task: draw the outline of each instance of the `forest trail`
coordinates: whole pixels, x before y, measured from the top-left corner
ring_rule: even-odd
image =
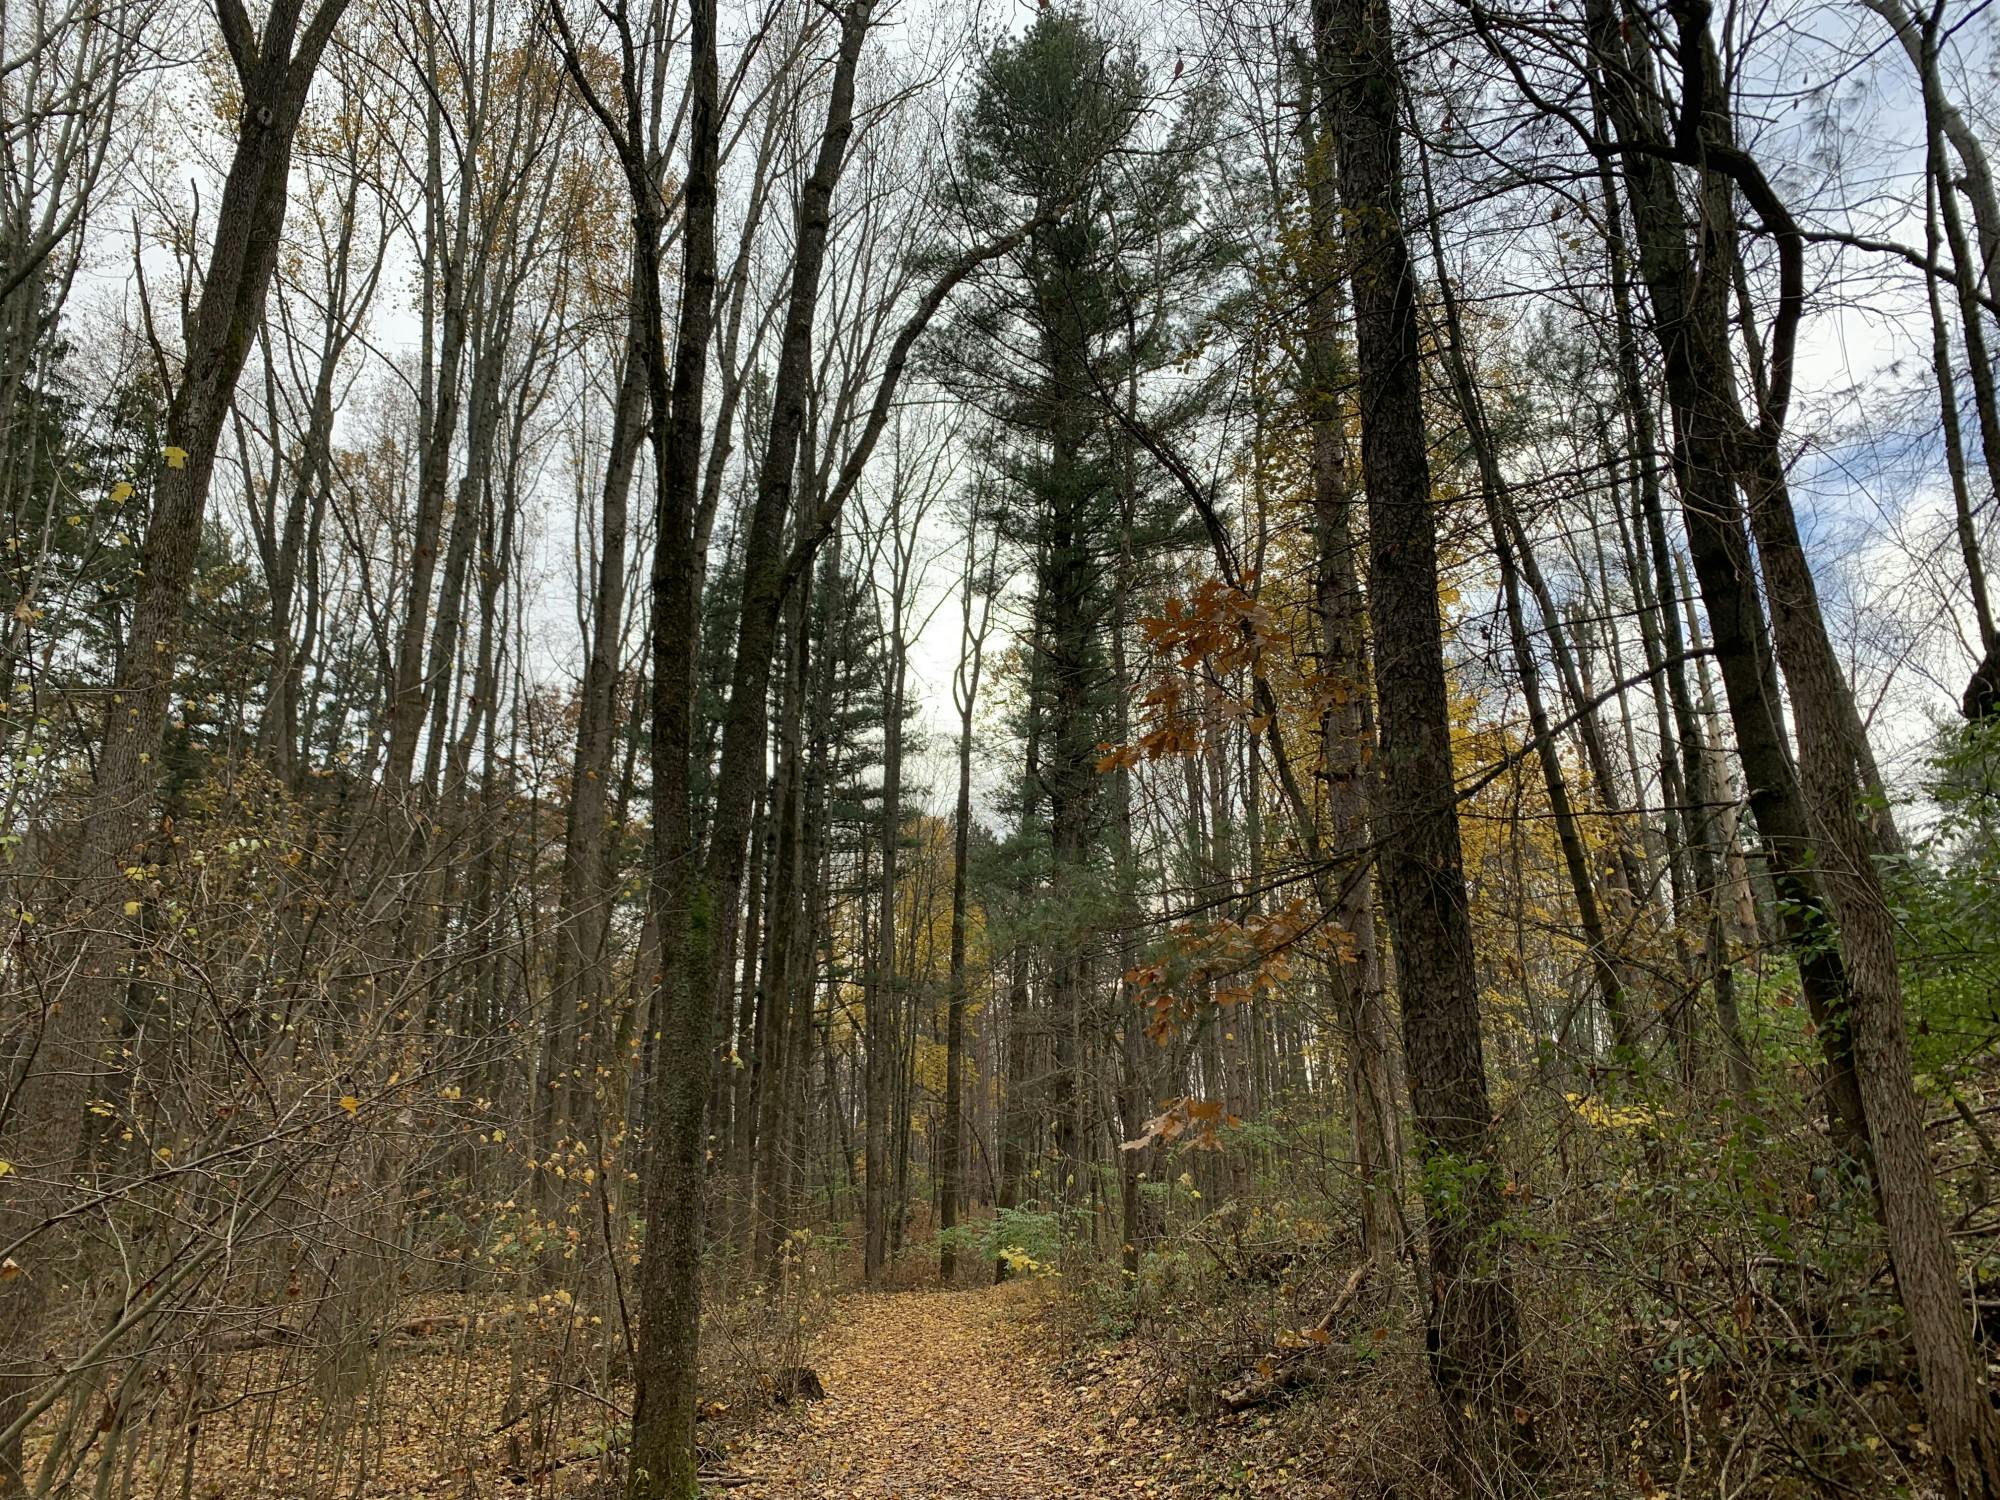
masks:
[[[847,1299],[843,1316],[819,1341],[811,1357],[828,1395],[809,1406],[796,1425],[748,1445],[734,1456],[732,1469],[757,1478],[732,1492],[759,1500],[887,1500],[1082,1500],[1112,1491],[1093,1484],[1093,1465],[1044,1341],[1031,1322],[1035,1304],[1024,1290],[1003,1289],[863,1295]]]

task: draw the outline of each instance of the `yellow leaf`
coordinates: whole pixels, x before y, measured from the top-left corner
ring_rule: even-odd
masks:
[[[0,1161],[0,1178],[12,1172],[13,1168],[11,1162]]]
[[[112,488],[109,497],[112,503],[121,504],[130,499],[134,493],[134,486],[128,482],[121,481]]]
[[[355,1096],[345,1095],[340,1098],[339,1103],[341,1109],[351,1114],[357,1113],[359,1106],[359,1101]]]
[[[164,457],[168,468],[178,470],[184,468],[188,455],[186,450],[177,446],[169,446],[164,451]]]
[[[124,911],[127,916],[138,916],[142,909],[142,903],[137,900],[130,900],[124,903]]]

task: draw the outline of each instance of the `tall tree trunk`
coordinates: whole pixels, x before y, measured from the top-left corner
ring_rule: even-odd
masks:
[[[948,1287],[955,1280],[958,1262],[954,1232],[958,1226],[963,1180],[963,1079],[965,1014],[968,1000],[967,950],[973,730],[987,630],[991,615],[992,561],[989,554],[983,575],[980,566],[976,506],[968,513],[966,566],[961,586],[961,653],[952,688],[960,719],[957,753],[957,790],[954,810],[949,969],[946,1018],[946,1061],[945,1094],[935,1165],[939,1181],[940,1281]],[[975,625],[974,597],[986,599]]]
[[[1949,1493],[1975,1500],[2000,1495],[2000,1428],[1974,1348],[1912,1080],[1891,916],[1873,860],[1884,838],[1864,825],[1858,803],[1872,761],[1830,643],[1796,526],[1779,454],[1802,285],[1798,231],[1754,164],[1736,148],[1705,4],[1675,11],[1683,97],[1675,141],[1709,167],[1699,227],[1703,289],[1712,288],[1737,261],[1731,190],[1742,189],[1780,243],[1781,297],[1755,423],[1745,420],[1737,401],[1722,305],[1711,290],[1687,297],[1684,276],[1662,275],[1668,296],[1654,295],[1671,392],[1689,430],[1712,434],[1719,498],[1734,507],[1734,484],[1743,489],[1771,603],[1772,631],[1799,730],[1797,836],[1822,878],[1837,924],[1855,1072],[1881,1215],[1922,1378],[1932,1433]],[[1699,549],[1695,560],[1712,616],[1731,580],[1705,576]],[[1663,213],[1658,228],[1639,223],[1656,252],[1669,227]],[[1725,682],[1741,736],[1744,722],[1724,654]],[[1607,19],[1594,38],[1607,60],[1612,54]],[[1672,243],[1685,258],[1685,228],[1675,222]],[[1687,497],[1690,535],[1695,530],[1694,500]],[[1747,568],[1732,583],[1743,593]]]
[[[886,645],[889,653],[883,699],[883,774],[880,827],[881,857],[871,978],[865,993],[867,1046],[865,1151],[864,1280],[878,1286],[888,1267],[892,1215],[901,1216],[892,1194],[893,1139],[899,1116],[894,1106],[901,1055],[901,1019],[896,978],[897,891],[902,815],[902,720],[906,656],[902,633],[902,578],[891,579],[892,598]],[[891,527],[900,527],[896,511],[891,509]]]
[[[1597,901],[1597,890],[1542,696],[1539,669],[1521,601],[1520,568],[1516,560],[1510,500],[1472,371],[1457,300],[1434,229],[1432,247],[1438,294],[1445,322],[1445,358],[1465,435],[1471,449],[1498,566],[1511,646],[1543,783],[1598,995],[1610,1028],[1615,1053],[1626,1065],[1635,1061],[1639,1041]],[[1437,210],[1427,158],[1421,168],[1427,212],[1435,226]],[[1600,749],[1599,796],[1611,796]],[[1588,706],[1580,685],[1572,694],[1587,723]],[[1558,622],[1545,614],[1545,625],[1554,633]]]
[[[1505,1249],[1468,904],[1459,837],[1438,590],[1437,541],[1426,439],[1414,276],[1402,220],[1399,75],[1386,0],[1314,0],[1317,53],[1335,110],[1339,190],[1347,224],[1358,359],[1362,470],[1368,498],[1370,589],[1382,734],[1378,858],[1398,974],[1412,1107],[1424,1168],[1431,1293],[1427,1341],[1446,1423],[1468,1492],[1475,1472],[1492,1479],[1533,1441],[1520,1404],[1520,1329]]]
[[[658,526],[651,585],[651,746],[653,829],[649,907],[656,957],[646,1032],[651,1060],[644,1082],[646,1240],[639,1271],[639,1321],[628,1494],[632,1500],[694,1500],[699,1491],[694,1433],[704,1212],[705,1115],[711,1067],[708,908],[698,884],[691,800],[696,645],[693,630],[701,573],[695,530],[702,480],[703,404],[717,284],[715,233],[721,123],[716,0],[691,0],[689,14],[689,143],[682,197],[680,299],[671,363],[662,295],[663,206],[654,139],[626,12],[616,14],[627,72],[612,105],[598,95],[560,3],[549,13],[560,34],[566,71],[601,123],[619,158],[632,211],[640,355],[645,368]]]
[[[1348,953],[1328,956],[1325,969],[1347,1049],[1347,1092],[1361,1195],[1363,1254],[1385,1273],[1396,1255],[1400,1169],[1394,1153],[1394,1088],[1382,956],[1377,937],[1375,866],[1368,854],[1377,769],[1372,673],[1354,519],[1357,504],[1350,478],[1352,455],[1347,433],[1351,410],[1344,395],[1352,377],[1341,341],[1344,295],[1339,254],[1339,208],[1335,181],[1338,119],[1328,77],[1308,61],[1312,83],[1299,116],[1312,233],[1300,269],[1309,308],[1301,362],[1311,431],[1315,599],[1319,616],[1318,673],[1327,705],[1320,724],[1319,778],[1324,789],[1328,855],[1344,863],[1337,886],[1322,878],[1322,902],[1350,943]],[[1317,843],[1315,811],[1301,801],[1292,814],[1311,845]]]
[[[130,886],[122,872],[150,827],[187,603],[219,446],[241,372],[259,328],[280,249],[294,139],[319,60],[346,3],[327,0],[302,24],[300,0],[275,0],[258,35],[238,0],[218,0],[218,19],[242,95],[235,145],[216,211],[214,243],[189,328],[183,372],[168,404],[165,447],[142,551],[130,631],[106,703],[103,739],[82,824],[59,861],[86,937],[74,971],[34,1020],[35,1038],[0,1131],[0,1149],[12,1167],[0,1189],[0,1242],[16,1244],[43,1228],[69,1180],[104,1042],[99,1017],[109,1014],[131,922],[116,915]],[[48,1275],[25,1274],[0,1283],[0,1489],[21,1485],[21,1436],[40,1365],[38,1329],[57,1292]]]
[[[578,706],[578,721],[565,826],[555,973],[534,1109],[544,1152],[568,1127],[569,1094],[557,1085],[574,1056],[573,1035],[580,1013],[601,1007],[608,993],[604,982],[615,880],[608,856],[607,800],[616,740],[631,485],[646,430],[647,374],[637,328],[629,330],[611,428],[601,500],[600,546],[594,583],[588,653]],[[640,317],[635,295],[632,319]]]
[[[1726,1040],[1732,1088],[1739,1098],[1747,1098],[1754,1079],[1738,1013],[1727,931],[1729,889],[1726,885],[1733,848],[1734,821],[1726,816],[1727,781],[1720,781],[1689,683],[1690,672],[1680,619],[1681,593],[1666,531],[1654,397],[1641,376],[1638,323],[1632,306],[1630,258],[1612,156],[1607,153],[1599,157],[1598,178],[1614,316],[1618,386],[1634,448],[1635,529],[1645,533],[1641,549],[1649,556],[1665,660],[1654,690],[1657,698],[1664,689],[1681,755],[1679,782],[1691,804],[1681,826],[1688,843],[1689,880],[1701,909],[1713,1003]],[[1602,89],[1592,87],[1593,128],[1602,138],[1605,128]]]
[[[809,900],[809,890],[831,890],[832,803],[830,786],[834,768],[831,723],[836,710],[834,652],[823,650],[814,664],[810,716],[812,733],[807,756],[801,814],[803,825],[799,861],[799,904],[789,973],[791,1029],[784,1048],[788,1063],[776,1179],[772,1190],[775,1234],[782,1235],[793,1224],[808,1152],[813,1045],[816,1036],[828,1070],[834,1065],[826,1027],[815,1019],[816,998],[823,954],[830,985],[838,982],[831,955],[830,916],[822,903]],[[836,536],[823,561],[819,589],[830,611],[841,579],[841,546]],[[843,1149],[842,1162],[851,1169],[852,1151]],[[830,1109],[837,1102],[831,1087],[827,1091]],[[800,639],[803,644],[810,629],[802,624]],[[837,1176],[829,1171],[823,1179],[831,1185]],[[802,671],[808,654],[802,648]]]
[[[795,1011],[810,1011],[810,982],[801,984],[800,947],[810,943],[803,845],[809,795],[803,720],[806,709],[810,648],[807,627],[812,591],[802,586],[788,603],[787,646],[779,725],[779,752],[771,869],[767,878],[765,955],[761,988],[762,1020],[757,1035],[754,1232],[754,1265],[767,1286],[776,1284],[784,1212],[781,1178],[791,1164],[794,1078],[804,1075],[810,1060],[795,1049]]]
[[[1734,389],[1733,377],[1718,392],[1709,384],[1716,370],[1729,367],[1726,278],[1696,276],[1687,243],[1687,224],[1668,165],[1640,150],[1621,153],[1635,240],[1636,268],[1648,291],[1674,425],[1673,464],[1689,547],[1729,705],[1752,810],[1782,902],[1781,918],[1798,963],[1802,988],[1822,1043],[1830,1130],[1839,1146],[1859,1161],[1866,1158],[1866,1130],[1847,1017],[1846,979],[1839,951],[1829,937],[1825,897],[1814,872],[1803,796],[1783,731],[1784,719],[1770,643],[1756,590],[1750,545],[1732,477],[1731,416],[1718,406]],[[1609,0],[1592,0],[1591,15],[1606,111],[1621,141],[1660,144],[1658,116],[1632,82],[1638,73]]]
[[[473,184],[468,171],[447,219],[442,155],[445,126],[441,97],[433,90],[427,100],[424,256],[424,323],[417,500],[401,626],[393,656],[393,675],[385,714],[383,790],[393,797],[407,793],[413,776],[418,739],[429,702],[424,676],[425,649],[446,509],[451,456],[456,439],[462,368],[468,335],[468,261]],[[426,67],[434,77],[441,66],[435,28],[426,28]],[[465,126],[469,145],[480,139],[481,110]],[[439,316],[434,324],[430,315],[434,295]]]

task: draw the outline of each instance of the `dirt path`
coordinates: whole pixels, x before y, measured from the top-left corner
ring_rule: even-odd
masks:
[[[1079,1500],[1099,1494],[1081,1434],[1029,1319],[1033,1305],[1023,1293],[1006,1288],[987,1291],[894,1294],[851,1298],[842,1320],[823,1337],[812,1358],[828,1393],[788,1430],[755,1441],[734,1455],[732,1469],[758,1478],[732,1492],[757,1500]]]

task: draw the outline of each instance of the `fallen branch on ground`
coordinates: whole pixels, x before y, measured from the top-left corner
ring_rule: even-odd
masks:
[[[1276,1400],[1302,1384],[1309,1372],[1305,1356],[1315,1348],[1323,1346],[1335,1321],[1352,1306],[1366,1281],[1371,1264],[1364,1262],[1351,1273],[1340,1294],[1319,1321],[1304,1331],[1299,1343],[1270,1353],[1219,1393],[1218,1399],[1227,1411],[1235,1413]]]

